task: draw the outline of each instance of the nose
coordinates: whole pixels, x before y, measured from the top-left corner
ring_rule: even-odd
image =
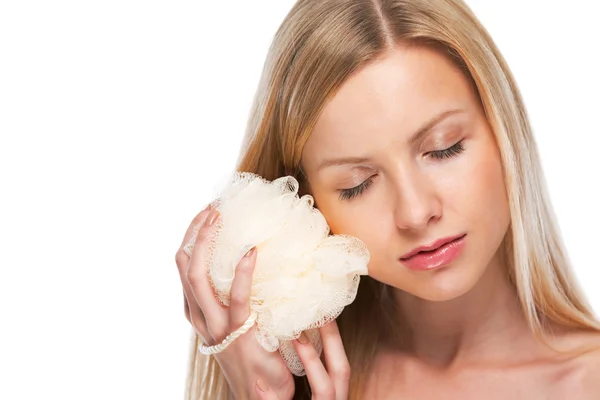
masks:
[[[406,230],[422,230],[432,223],[440,219],[442,215],[442,202],[436,190],[435,184],[427,177],[422,174],[406,171],[396,178],[394,183],[396,196],[394,203],[394,215],[396,224],[399,229]]]

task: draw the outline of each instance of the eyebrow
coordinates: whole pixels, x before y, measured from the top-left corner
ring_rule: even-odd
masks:
[[[464,112],[464,109],[450,109],[441,113],[430,120],[422,127],[413,134],[409,139],[409,143],[413,144],[419,141],[424,137],[438,124],[447,118],[453,115]],[[324,159],[318,166],[317,171],[332,166],[337,166],[351,164],[359,164],[371,160],[367,157],[345,157],[341,158]]]

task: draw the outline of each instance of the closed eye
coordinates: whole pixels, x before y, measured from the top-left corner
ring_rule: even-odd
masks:
[[[339,198],[341,200],[349,200],[358,196],[362,194],[372,185],[375,174],[364,181],[360,184],[352,188],[339,190],[340,193]]]
[[[449,158],[457,155],[464,151],[463,140],[461,140],[449,148],[442,150],[432,151],[427,154],[430,154],[432,158],[439,159]]]
[[[339,200],[350,200],[364,193],[373,184],[373,178],[377,175],[373,175],[364,181],[360,184],[352,188],[339,190]],[[447,149],[432,151],[428,153],[432,158],[437,159],[444,159],[456,156],[464,151],[463,140],[461,140],[455,144]]]

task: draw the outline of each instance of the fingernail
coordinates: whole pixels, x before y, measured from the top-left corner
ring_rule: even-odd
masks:
[[[256,381],[256,384],[259,390],[260,390],[263,392],[265,392],[269,390],[269,386],[265,383],[267,382],[261,381],[260,379]]]
[[[218,216],[218,212],[214,211],[216,210],[211,210],[211,211],[207,217],[206,224],[208,227],[212,226],[216,220]]]
[[[297,340],[302,344],[308,344],[309,342],[309,340],[307,336],[303,331]]]
[[[254,254],[255,250],[255,247],[252,247],[245,255],[245,257],[250,257]]]

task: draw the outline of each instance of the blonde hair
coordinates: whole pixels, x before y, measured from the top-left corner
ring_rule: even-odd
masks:
[[[446,54],[461,68],[476,90],[500,150],[512,221],[503,243],[510,282],[514,285],[524,314],[533,332],[542,340],[551,323],[571,329],[600,330],[600,326],[578,285],[571,268],[549,199],[536,145],[521,95],[508,66],[488,33],[462,0],[298,0],[276,33],[268,54],[251,112],[237,170],[254,172],[270,180],[288,174],[298,175],[302,150],[323,107],[349,76],[369,63],[382,57],[399,43],[432,46]],[[356,301],[344,310],[338,321],[352,371],[350,399],[358,398],[375,355],[377,341],[382,339],[378,330],[354,329],[366,314],[379,320],[384,332],[392,329],[393,310],[382,306],[386,292],[384,285],[367,277],[362,280]],[[231,394],[215,360],[201,357],[195,349],[197,345],[194,333],[186,399],[226,399]],[[297,379],[296,399],[308,395],[306,379]]]

